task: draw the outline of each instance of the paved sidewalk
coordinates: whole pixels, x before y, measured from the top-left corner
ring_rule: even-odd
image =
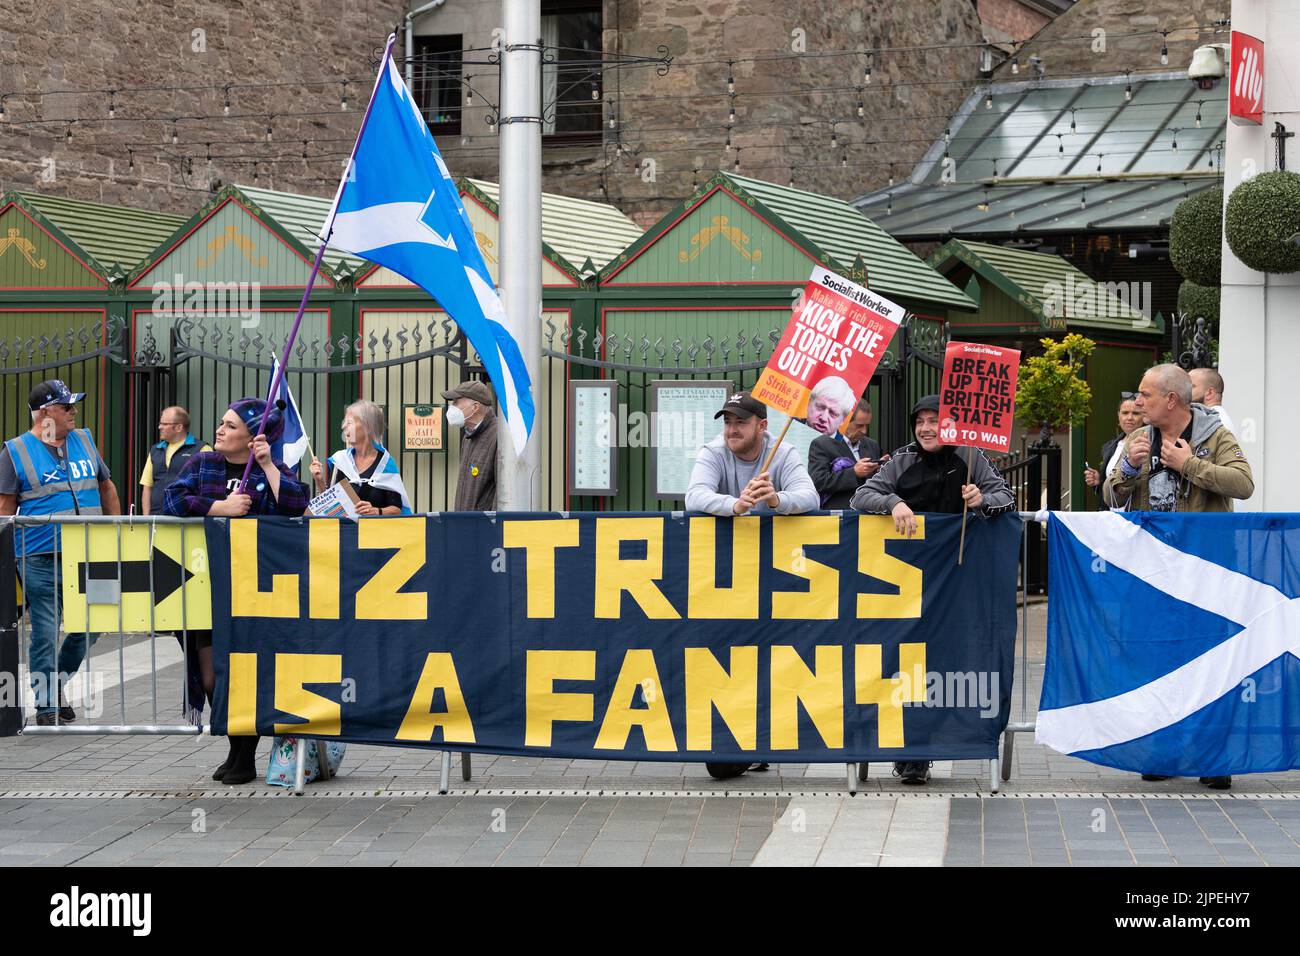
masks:
[[[1237,777],[1230,792],[1209,791],[1192,779],[1153,783],[1049,751],[1024,733],[1016,736],[1011,780],[991,794],[987,761],[937,762],[927,787],[903,787],[886,764],[872,764],[857,796],[848,795],[843,764],[782,764],[726,782],[713,781],[697,763],[573,760],[474,755],[472,780],[461,781],[459,756],[453,762],[452,793],[437,795],[441,753],[427,749],[350,745],[339,778],[309,787],[304,798],[259,783],[230,788],[210,780],[211,769],[225,757],[225,742],[205,736],[23,736],[0,740],[0,866],[19,865],[859,865],[1300,865],[1300,773]],[[98,722],[120,722],[122,697],[128,701],[127,722],[152,722],[156,699],[160,721],[179,723],[179,664],[164,666],[155,685],[141,661],[175,659],[174,642],[151,648],[135,640],[122,650],[129,680],[117,687],[118,647],[103,641],[95,656],[104,678],[97,694]],[[1031,662],[1027,686],[1014,689],[1012,722],[1032,719],[1042,677],[1041,661]],[[1031,633],[1041,633],[1042,611],[1031,607]],[[262,741],[257,764],[264,771],[269,742]]]

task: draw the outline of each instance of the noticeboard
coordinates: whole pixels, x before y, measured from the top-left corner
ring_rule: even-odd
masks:
[[[651,423],[650,476],[654,498],[661,500],[684,499],[699,448],[722,433],[722,421],[714,417],[735,390],[735,385],[729,381],[698,381],[664,380],[649,383]]]
[[[569,448],[568,473],[568,490],[571,495],[613,496],[617,490],[617,444],[615,437],[617,406],[617,382],[610,380],[571,380],[569,384],[568,421]]]

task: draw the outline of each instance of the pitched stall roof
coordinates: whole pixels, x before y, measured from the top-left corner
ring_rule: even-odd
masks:
[[[50,226],[76,247],[76,252],[105,278],[127,274],[152,253],[186,220],[184,216],[88,201],[29,191],[14,191],[0,198],[0,208],[14,202],[45,221],[43,225]]]
[[[678,205],[602,273],[602,281],[612,276],[634,257],[672,230],[675,224],[719,188],[731,193],[801,248],[814,260],[826,262],[828,268],[850,277],[858,266],[865,266],[868,287],[886,295],[970,311],[978,308],[973,300],[849,203],[822,195],[719,171],[685,201]]]
[[[1062,256],[967,240],[952,239],[932,254],[929,261],[940,273],[949,274],[964,265],[1005,293],[1037,318],[1044,330],[1059,330],[1062,320],[1070,327],[1160,334],[1164,324],[1150,319],[1118,296],[1104,283],[1097,283]]]
[[[902,241],[925,241],[955,236],[990,237],[1160,228],[1167,225],[1176,205],[1187,196],[1218,184],[1226,126],[1226,83],[1211,91],[1201,91],[1180,72],[1095,78],[1083,84],[1073,80],[1002,83],[973,92],[949,122],[950,143],[938,137],[906,182],[862,196],[852,204]]]
[[[542,197],[542,243],[553,253],[578,271],[589,256],[598,270],[640,237],[644,231],[613,205],[543,192]],[[500,191],[499,183],[466,178],[459,181],[463,192],[477,193],[494,214],[499,215]]]
[[[333,202],[332,198],[324,198],[238,185],[237,189],[279,224],[313,259],[319,244],[318,234]],[[363,260],[330,246],[326,248],[321,262],[332,273],[352,272],[365,264]]]

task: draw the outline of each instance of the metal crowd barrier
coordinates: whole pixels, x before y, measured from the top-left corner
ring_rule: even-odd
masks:
[[[107,524],[116,527],[116,580],[119,590],[116,634],[120,723],[63,723],[58,716],[57,699],[54,725],[26,724],[21,733],[35,735],[172,735],[201,736],[211,726],[196,722],[164,723],[160,721],[158,644],[153,610],[156,604],[155,571],[152,559],[158,526],[179,525],[181,560],[191,553],[186,548],[186,528],[203,525],[203,519],[160,516],[0,516],[0,532],[11,524],[19,536],[23,527],[54,524],[82,527],[83,554],[91,558],[90,526]],[[125,630],[121,590],[123,578],[122,528],[149,527],[148,591],[151,623],[148,631]],[[129,634],[147,634],[149,647],[150,711],[148,723],[129,723],[126,684],[128,679],[126,639]],[[1028,714],[1028,624],[1027,575],[1028,537],[1023,530],[1029,521],[1046,521],[1044,512],[1020,512],[1022,522],[1020,578],[1021,626],[1019,634],[1021,713]],[[1004,731],[1001,764],[996,757],[988,760],[990,791],[998,792],[1001,781],[1010,780],[1015,734],[1035,731],[1034,721],[1010,722]],[[31,691],[29,649],[30,612],[24,611],[18,620],[17,637],[20,658],[18,691],[21,710],[27,712],[26,700]],[[182,713],[193,712],[188,690],[189,656],[188,606],[185,591],[185,567],[181,569],[182,626],[179,631],[182,672]],[[88,640],[84,664],[69,682],[93,688],[95,681],[95,664],[107,655],[94,656]],[[846,770],[847,790],[856,794],[858,782],[867,780],[868,763],[847,763]],[[87,565],[81,589],[86,624],[91,622],[92,599],[92,579]],[[294,791],[301,794],[304,788],[306,746],[299,746]],[[451,751],[442,751],[439,792],[449,792]],[[63,617],[56,604],[55,665],[56,669]],[[317,748],[322,779],[330,777],[323,745]],[[462,753],[462,776],[468,781],[471,775],[471,754]],[[55,594],[63,588],[61,559],[55,562]],[[16,558],[16,567],[23,580],[27,580],[25,555]],[[98,631],[98,636],[112,635],[113,631]],[[0,586],[9,587],[0,576]]]

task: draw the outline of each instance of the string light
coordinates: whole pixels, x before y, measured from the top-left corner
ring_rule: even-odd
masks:
[[[1075,109],[1071,108],[1071,115],[1070,130],[1071,134],[1076,134],[1077,130],[1075,113]]]
[[[740,170],[740,154],[741,150],[737,148],[734,162],[733,167],[733,171],[738,173]]]
[[[729,127],[726,132],[726,137],[724,147],[725,151],[729,153],[732,148],[731,130]]]
[[[273,120],[273,116],[268,116],[267,125],[265,135],[265,139],[267,143],[271,143],[273,138],[273,131],[272,126]]]
[[[129,158],[128,169],[130,171],[134,171],[135,167],[134,162],[133,150],[128,149],[128,154]]]
[[[987,110],[991,110],[993,106],[993,98],[991,88],[986,92],[985,106]]]
[[[951,140],[951,135],[950,128],[945,128],[944,135],[945,145],[950,144]]]
[[[1131,72],[1133,71],[1126,70],[1125,73],[1126,78],[1125,99],[1127,103],[1132,100],[1132,93]]]
[[[230,84],[227,84],[223,87],[224,95],[223,115],[229,116],[231,106],[230,101]]]
[[[611,129],[615,129],[617,124],[617,119],[614,102],[612,99],[609,103],[608,126]]]
[[[1081,189],[1081,193],[1080,206],[1081,209],[1086,209],[1086,189]]]
[[[308,158],[307,148],[308,146],[308,141],[303,139],[303,146],[302,157],[305,164]]]
[[[997,162],[996,157],[992,159],[992,177],[995,181],[999,176],[996,163]]]
[[[205,144],[206,148],[206,161],[210,164],[212,160],[211,147],[211,143],[209,142]]]
[[[115,119],[115,90],[109,89],[108,117],[110,120]]]
[[[861,87],[858,90],[857,115],[860,118],[865,117],[865,108],[863,98],[863,91]]]
[[[891,162],[889,165],[889,170],[888,185],[892,187],[895,184],[894,167],[895,164]]]
[[[72,128],[70,123],[66,126],[65,143],[70,144],[72,140]]]
[[[731,93],[731,97],[729,101],[729,110],[727,122],[728,125],[734,125],[736,118],[736,111],[734,103],[735,95]]]
[[[473,94],[471,82],[474,76],[470,75],[467,75],[465,79],[465,86],[466,90],[465,103],[466,106],[472,106],[473,100]]]
[[[177,120],[173,119],[172,123],[171,140],[172,145],[178,145],[178,135]]]
[[[1100,174],[1102,171],[1102,164],[1103,154],[1098,154],[1097,171]]]
[[[977,206],[978,210],[982,212],[987,212],[989,208],[989,198],[987,189],[985,189],[983,193],[983,199]]]
[[[592,101],[598,101],[600,97],[599,85],[598,81],[593,80],[591,84],[591,97]]]
[[[1197,112],[1195,120],[1195,125],[1197,129],[1202,128],[1202,112],[1201,101],[1198,101],[1197,108]]]
[[[1063,134],[1055,134],[1058,138],[1058,155],[1064,155],[1063,142],[1062,138]]]
[[[793,167],[791,167],[789,173],[789,182],[788,184],[791,189],[795,188],[795,176]]]
[[[848,164],[848,154],[846,149],[842,154],[842,158],[841,165],[842,168],[847,168]]]
[[[1161,30],[1162,40],[1162,45],[1160,55],[1160,61],[1162,65],[1168,65],[1169,59],[1169,53],[1167,43],[1168,30]]]
[[[1018,54],[1013,56],[1011,62],[1011,71],[1013,75],[1018,75],[1020,71]]]
[[[0,122],[7,121],[7,116],[4,109],[4,97],[0,95]]]
[[[831,130],[831,137],[830,146],[832,150],[838,147],[838,142],[836,129],[837,123],[832,121]]]
[[[872,78],[872,70],[873,52],[867,50],[863,78],[863,85],[870,85]]]
[[[340,107],[342,111],[348,111],[348,102],[347,87],[349,82],[346,78],[342,80],[342,90],[341,94]]]
[[[727,90],[728,94],[735,95],[735,86],[733,66],[733,61],[728,61]]]
[[[254,160],[253,165],[253,179],[255,183],[258,182],[259,177],[259,173],[258,162]]]
[[[1178,152],[1178,146],[1177,142],[1176,137],[1178,131],[1177,127],[1171,131],[1172,133],[1172,153],[1176,155]]]

